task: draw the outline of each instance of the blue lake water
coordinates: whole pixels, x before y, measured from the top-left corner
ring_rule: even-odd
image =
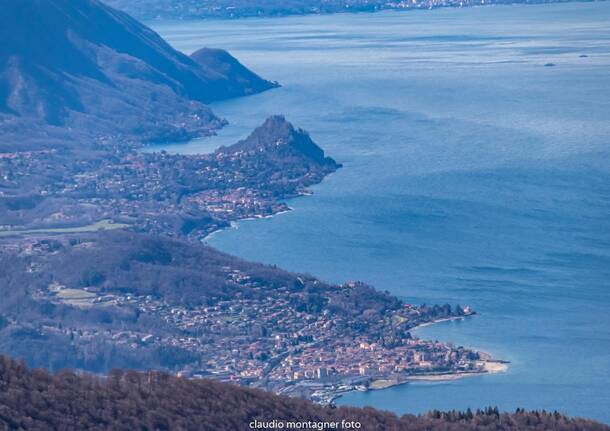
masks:
[[[418,335],[479,348],[512,362],[508,373],[441,383],[417,383],[369,393],[351,393],[341,398],[338,404],[369,405],[401,413],[495,405],[508,411],[518,407],[553,410],[610,421],[610,2],[490,7],[411,12],[214,21],[149,23],[176,47],[189,53],[202,46],[225,47],[264,77],[279,81],[284,87],[260,95],[214,104],[213,109],[231,123],[214,138],[165,147],[175,152],[206,152],[244,137],[270,114],[282,113],[295,124],[308,130],[316,142],[345,167],[314,188],[315,195],[289,201],[294,211],[269,219],[239,222],[238,227],[215,234],[209,244],[248,259],[276,264],[290,270],[310,273],[331,282],[360,279],[416,303],[468,304],[481,313],[478,317],[421,328]]]

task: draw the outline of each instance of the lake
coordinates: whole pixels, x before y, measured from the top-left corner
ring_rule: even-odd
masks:
[[[330,282],[360,279],[416,303],[468,304],[480,313],[476,317],[424,327],[416,334],[480,349],[512,362],[507,373],[440,383],[410,384],[380,391],[350,393],[338,400],[338,404],[368,405],[401,413],[495,405],[506,411],[519,407],[553,410],[610,422],[610,71],[610,2],[521,6],[506,6],[228,21],[148,22],[175,47],[189,53],[203,46],[223,47],[266,78],[279,81],[284,87],[255,96],[213,104],[214,111],[231,123],[214,138],[163,146],[169,151],[187,153],[207,152],[244,137],[270,114],[281,113],[304,130],[344,167],[313,188],[314,195],[289,201],[293,211],[268,219],[238,222],[237,227],[211,236],[209,244],[237,256],[315,275]]]

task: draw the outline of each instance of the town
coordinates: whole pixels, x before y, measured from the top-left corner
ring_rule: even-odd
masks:
[[[43,332],[60,332],[77,345],[91,340],[130,349],[135,352],[144,349],[168,348],[187,353],[190,361],[172,367],[174,372],[183,376],[212,379],[268,389],[275,392],[312,399],[323,404],[330,404],[336,395],[348,390],[374,388],[378,382],[403,382],[414,376],[485,372],[485,356],[475,351],[438,342],[422,340],[411,335],[410,331],[419,325],[442,319],[464,318],[475,313],[468,307],[437,306],[433,307],[417,306],[400,302],[387,307],[379,314],[370,311],[372,319],[358,321],[358,317],[337,311],[328,306],[333,301],[346,300],[357,291],[371,289],[362,283],[351,282],[338,286],[321,286],[321,291],[329,296],[322,296],[320,308],[298,301],[295,289],[284,286],[269,292],[268,287],[240,269],[224,266],[222,270],[228,282],[237,284],[248,292],[248,297],[214,301],[199,305],[173,304],[159,297],[106,291],[95,287],[76,288],[54,283],[33,293],[34,299],[89,310],[110,308],[136,310],[140,318],[159,322],[153,326],[165,326],[165,331],[130,330],[123,328],[44,327]],[[297,283],[306,283],[297,278]]]
[[[107,220],[127,224],[140,231],[201,239],[211,232],[229,225],[230,221],[251,217],[263,217],[287,210],[288,206],[280,200],[306,193],[306,187],[316,183],[340,166],[322,152],[303,130],[295,130],[283,117],[271,117],[246,140],[228,148],[222,148],[212,154],[186,156],[113,149],[113,157],[90,157],[68,162],[65,154],[55,150],[31,152],[0,153],[0,209],[0,231],[13,231],[84,226],[100,220]],[[112,143],[104,143],[104,148],[110,148]]]

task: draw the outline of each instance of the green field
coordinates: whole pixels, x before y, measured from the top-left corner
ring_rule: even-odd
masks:
[[[107,230],[120,229],[128,227],[130,226],[128,224],[118,223],[114,223],[111,221],[106,219],[84,226],[62,228],[51,228],[29,229],[16,229],[0,231],[0,237],[11,236],[36,234],[55,233],[59,234],[64,233],[74,233],[93,232],[101,230]]]
[[[60,301],[70,305],[83,308],[87,308],[93,306],[93,300],[96,296],[95,294],[81,289],[77,289],[65,288],[66,289],[59,290],[56,294],[56,296]]]

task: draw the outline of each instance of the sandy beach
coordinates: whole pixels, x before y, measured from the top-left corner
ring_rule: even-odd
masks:
[[[475,315],[475,313],[472,313],[467,315],[461,316],[450,317],[439,319],[433,321],[420,324],[410,329],[411,332],[415,331],[421,328],[433,325],[439,323],[449,321],[458,320],[462,320],[468,317]]]
[[[488,360],[478,362],[483,368],[483,371],[471,372],[463,372],[453,373],[449,372],[445,373],[433,373],[409,376],[401,380],[389,379],[381,379],[372,381],[368,387],[369,390],[381,390],[411,382],[436,382],[451,381],[469,377],[479,376],[502,373],[508,371],[508,363],[504,361]]]

